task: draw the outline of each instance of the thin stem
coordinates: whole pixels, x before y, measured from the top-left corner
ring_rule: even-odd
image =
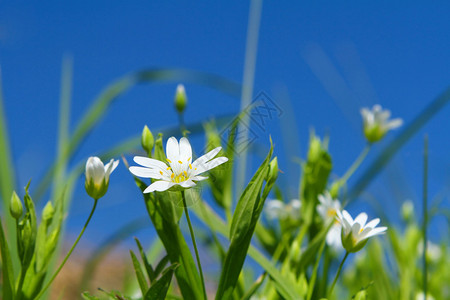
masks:
[[[178,113],[179,121],[179,126],[181,134],[183,135],[186,130],[186,128],[184,120],[184,113],[182,112],[180,113]]]
[[[339,276],[344,263],[347,258],[349,254],[349,252],[347,251],[339,267],[333,282],[328,295],[330,296],[331,295],[335,285]]]
[[[427,249],[427,225],[428,221],[427,202],[428,193],[427,189],[428,183],[428,135],[425,135],[424,142],[424,163],[423,194],[423,224],[422,228],[423,234],[423,289],[425,297],[427,296],[427,269],[428,269],[426,257]]]
[[[367,144],[357,158],[346,172],[339,181],[342,183],[345,183],[356,170],[360,165],[367,155],[370,149],[371,145],[369,144]]]
[[[189,229],[195,252],[197,262],[202,284],[203,292],[204,299],[207,300],[207,297],[205,283],[203,274],[200,260],[196,243],[193,229],[191,223],[187,207],[184,189],[182,192],[181,190],[182,199],[185,213]]]
[[[321,257],[325,247],[326,242],[326,238],[324,238],[320,247],[316,261],[314,266],[312,275],[308,285],[308,290],[306,299],[309,300],[311,299],[314,291],[314,288],[317,276],[318,269]]]
[[[77,238],[75,242],[56,271],[46,285],[36,297],[35,300],[39,299],[45,292],[49,287],[61,270],[72,253],[81,238],[87,227],[92,217],[97,205],[98,201],[98,199],[94,199],[94,204],[89,216],[83,228]]]

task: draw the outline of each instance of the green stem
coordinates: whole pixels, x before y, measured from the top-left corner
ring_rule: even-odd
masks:
[[[367,155],[371,147],[371,145],[369,144],[367,144],[357,158],[346,172],[339,181],[342,184],[346,183],[347,181],[350,177],[356,170],[360,165]]]
[[[200,260],[196,243],[193,229],[191,223],[187,207],[186,201],[185,194],[184,190],[181,192],[183,204],[186,217],[190,233],[194,248],[197,262],[202,284],[203,292],[204,299],[207,300],[207,297],[205,283],[202,269]]]
[[[328,297],[329,298],[333,291],[335,285],[339,276],[344,263],[347,258],[349,254],[349,252],[347,251],[339,267],[333,282],[329,292]]]
[[[423,190],[423,223],[422,227],[423,235],[423,289],[425,297],[426,299],[427,295],[427,270],[428,268],[426,259],[427,245],[427,225],[428,221],[427,202],[427,198],[428,190],[427,192],[428,178],[428,137],[429,136],[425,135],[424,142],[424,167]]]
[[[61,270],[72,253],[81,238],[87,227],[92,217],[97,205],[98,201],[98,199],[94,199],[94,204],[89,216],[83,228],[77,238],[75,242],[56,271],[46,285],[36,297],[36,300],[40,298],[45,292],[49,287]]]
[[[317,276],[318,270],[319,265],[321,257],[325,247],[326,242],[326,238],[324,238],[320,247],[316,261],[314,266],[312,275],[308,285],[308,290],[306,299],[309,300],[311,299],[314,291],[314,288]]]

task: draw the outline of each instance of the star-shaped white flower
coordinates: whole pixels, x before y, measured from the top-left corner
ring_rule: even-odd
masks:
[[[376,227],[381,220],[378,218],[372,220],[366,224],[368,217],[366,213],[360,213],[354,220],[349,213],[344,209],[341,214],[340,210],[337,213],[337,217],[342,226],[341,237],[342,244],[345,249],[349,252],[356,252],[363,248],[366,243],[370,237],[382,234],[384,234],[388,227]]]
[[[367,139],[371,143],[376,142],[382,139],[386,133],[390,130],[397,128],[403,124],[403,122],[400,118],[389,120],[391,113],[389,110],[383,110],[380,105],[374,105],[372,109],[364,108],[361,109],[361,113],[363,120],[364,133]]]
[[[220,151],[221,147],[216,148],[192,162],[192,148],[187,138],[181,138],[179,144],[175,136],[168,139],[166,146],[166,162],[146,157],[136,156],[132,159],[137,163],[143,167],[133,166],[129,168],[130,172],[136,176],[140,177],[156,179],[157,180],[147,187],[143,193],[149,193],[155,191],[164,191],[176,186],[183,188],[189,188],[196,185],[195,181],[200,181],[209,178],[199,175],[228,161],[227,157],[220,157],[214,158]]]
[[[301,204],[300,200],[296,199],[292,200],[287,204],[279,200],[275,199],[266,201],[265,208],[265,212],[268,219],[271,220],[279,219],[282,220],[289,218],[293,220],[299,220],[300,216],[300,212]]]
[[[341,242],[341,226],[340,222],[336,218],[337,214],[341,209],[341,205],[338,199],[333,200],[329,192],[325,192],[325,194],[317,196],[320,203],[317,207],[317,212],[326,223],[333,222],[327,234],[326,239],[327,244],[337,251],[344,249]]]

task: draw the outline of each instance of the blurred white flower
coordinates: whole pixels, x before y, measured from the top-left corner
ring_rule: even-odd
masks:
[[[271,220],[277,219],[282,220],[289,218],[293,220],[300,220],[300,212],[301,204],[300,200],[296,199],[291,200],[288,204],[286,204],[279,200],[274,200],[270,200],[266,201],[265,208],[265,213],[268,219]]]
[[[217,147],[199,158],[192,163],[192,148],[187,138],[181,138],[179,144],[175,137],[172,137],[167,140],[166,149],[167,163],[159,160],[153,159],[147,157],[135,156],[133,161],[144,167],[133,166],[129,168],[130,172],[136,176],[158,180],[148,186],[143,193],[149,193],[155,191],[165,191],[175,186],[181,188],[189,188],[196,185],[195,181],[200,181],[209,178],[199,175],[228,161],[227,157],[220,157],[214,158],[220,151],[222,147]]]
[[[370,237],[382,234],[387,230],[387,227],[381,227],[375,228],[381,220],[378,218],[374,219],[366,224],[368,217],[366,213],[360,213],[354,220],[349,213],[344,209],[341,214],[340,210],[337,213],[337,217],[342,226],[341,237],[342,244],[344,248],[349,252],[356,252],[363,248],[366,243]]]
[[[425,295],[423,291],[422,291],[417,294],[416,295],[415,300],[434,300],[435,298],[429,294],[425,297]]]
[[[427,259],[433,262],[437,261],[441,258],[442,252],[442,251],[439,245],[432,243],[429,239],[427,242],[427,251],[426,255]],[[419,256],[422,256],[423,254],[423,239],[418,245],[418,252]]]
[[[85,172],[85,178],[86,176],[85,184],[85,188],[89,196],[95,199],[101,198],[106,192],[108,188],[110,175],[115,169],[119,165],[119,160],[114,161],[112,158],[109,163],[105,165],[103,163],[98,157],[89,157],[86,163]]]
[[[340,222],[336,218],[337,214],[341,209],[341,205],[338,199],[333,200],[329,192],[325,192],[325,194],[317,196],[320,202],[317,207],[317,211],[325,223],[333,222],[333,224],[329,230],[326,237],[326,241],[328,245],[338,252],[342,250],[343,248],[341,241],[341,226]]]
[[[360,110],[363,120],[364,133],[367,139],[371,143],[377,142],[382,139],[386,133],[390,130],[397,128],[403,124],[402,119],[398,118],[397,119],[389,120],[391,113],[389,110],[383,110],[380,105],[374,105],[372,109],[364,108]]]

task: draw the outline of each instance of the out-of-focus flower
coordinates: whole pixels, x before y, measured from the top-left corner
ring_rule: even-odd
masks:
[[[300,216],[300,212],[301,204],[300,200],[296,199],[292,199],[288,204],[286,204],[279,200],[270,200],[266,201],[265,208],[265,213],[268,219],[271,220],[277,219],[282,220],[289,218],[293,220],[299,220]]]
[[[192,187],[196,185],[195,181],[200,181],[209,178],[199,175],[228,161],[227,157],[220,157],[214,158],[220,151],[222,147],[217,147],[199,158],[192,163],[192,148],[187,138],[181,138],[179,144],[175,137],[170,137],[167,142],[166,149],[167,163],[162,161],[146,157],[136,156],[133,159],[135,162],[144,167],[134,166],[129,168],[130,172],[136,176],[140,177],[156,179],[157,180],[148,186],[143,193],[149,193],[155,191],[164,191],[174,187],[183,189]]]
[[[363,120],[363,129],[367,140],[371,143],[381,140],[388,131],[397,128],[403,124],[402,119],[398,118],[397,119],[389,120],[391,113],[389,110],[383,110],[380,105],[374,105],[372,109],[364,108],[361,109],[361,113]]]
[[[422,291],[418,293],[417,292],[415,299],[416,300],[434,300],[435,298],[429,294],[427,294],[426,298],[425,295],[423,291]]]
[[[387,230],[387,227],[376,227],[381,220],[378,218],[372,220],[366,224],[368,217],[366,213],[360,213],[354,220],[349,213],[344,209],[341,214],[340,210],[337,213],[337,217],[342,226],[341,237],[342,244],[344,248],[349,252],[356,252],[363,248],[366,243],[370,237],[382,234]]]
[[[317,207],[317,211],[325,223],[333,222],[333,224],[329,230],[327,234],[326,239],[327,244],[335,250],[335,251],[339,251],[343,249],[341,241],[341,226],[340,222],[336,218],[337,214],[341,209],[341,205],[338,199],[333,200],[329,192],[325,192],[325,194],[317,196],[320,202]]]
[[[439,245],[435,244],[429,240],[427,242],[426,256],[427,260],[434,262],[438,261],[441,257],[442,253],[442,251]],[[423,254],[424,249],[423,248],[423,239],[418,245],[418,252],[419,256],[422,256]]]
[[[114,161],[112,158],[109,163],[105,165],[103,163],[98,157],[89,157],[86,163],[86,167],[85,176],[86,177],[85,184],[85,188],[88,195],[95,199],[101,198],[107,191],[109,183],[109,179],[110,175],[115,169],[118,166],[119,162],[118,160]]]

